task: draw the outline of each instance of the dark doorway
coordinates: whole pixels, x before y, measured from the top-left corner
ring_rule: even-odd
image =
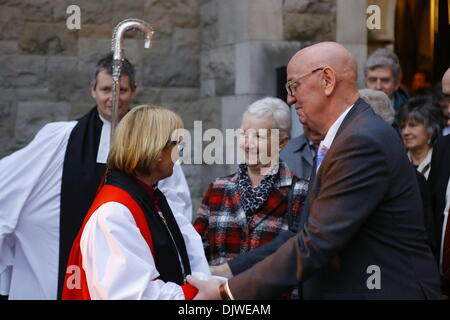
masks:
[[[399,57],[402,68],[403,75],[402,84],[410,90],[415,74],[420,72],[424,74],[429,85],[433,86],[441,80],[443,74],[450,64],[450,33],[449,4],[450,0],[397,0],[395,24],[395,51]]]
[[[435,42],[435,51],[433,69],[433,82],[440,82],[444,73],[450,66],[450,0],[439,0],[439,6],[438,27],[438,31],[436,35]]]

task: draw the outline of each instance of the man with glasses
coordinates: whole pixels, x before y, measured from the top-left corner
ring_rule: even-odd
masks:
[[[404,152],[400,138],[359,96],[357,85],[357,67],[355,59],[350,52],[341,45],[333,42],[322,42],[303,49],[294,55],[287,67],[288,87],[288,104],[295,104],[297,112],[304,113],[308,127],[326,136],[320,144],[309,195],[309,208],[305,208],[296,236],[289,239],[274,253],[244,272],[224,282],[218,280],[202,281],[188,276],[188,281],[199,289],[198,299],[270,299],[301,282],[301,296],[305,299],[441,299],[437,266],[426,239],[420,195],[414,170]]]
[[[288,94],[288,96],[291,95],[293,95],[293,93],[301,80],[310,75],[311,75],[317,71],[321,71],[325,68],[322,67],[319,67],[310,72],[308,72],[297,77],[288,81],[285,85],[286,90]]]

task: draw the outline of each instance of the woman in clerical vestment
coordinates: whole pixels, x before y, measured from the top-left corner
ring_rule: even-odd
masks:
[[[175,113],[160,107],[144,105],[132,109],[122,120],[116,129],[107,162],[108,170],[71,250],[63,291],[63,299],[191,299],[196,295],[196,289],[185,282],[185,277],[189,274],[199,275],[203,278],[210,278],[210,273],[200,238],[191,224],[182,214],[172,211],[163,195],[157,186],[159,180],[171,176],[174,164],[179,158],[179,154],[182,149],[182,137],[179,133],[183,126],[182,120]]]

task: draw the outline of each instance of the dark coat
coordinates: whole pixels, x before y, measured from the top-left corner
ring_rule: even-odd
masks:
[[[280,157],[287,165],[290,171],[291,171],[300,178],[309,179],[311,173],[311,169],[313,165],[313,154],[309,145],[309,143],[305,135],[304,134],[291,139],[283,149],[280,153]]]
[[[344,119],[329,150],[318,171],[311,188],[308,219],[295,237],[291,238],[277,251],[252,268],[229,280],[229,287],[235,299],[262,299],[274,297],[295,286],[301,280],[304,299],[441,299],[438,269],[426,237],[420,193],[414,170],[404,152],[402,143],[395,131],[373,112],[369,105],[359,99]]]

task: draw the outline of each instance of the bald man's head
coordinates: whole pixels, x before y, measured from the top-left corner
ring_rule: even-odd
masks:
[[[442,83],[443,91],[444,93],[450,94],[450,91],[446,92],[445,92],[444,87],[444,83],[446,84],[447,88],[450,88],[450,67],[445,73],[442,79]]]
[[[353,82],[356,86],[357,76],[357,64],[353,54],[340,44],[333,42],[322,42],[308,47],[301,50],[294,55],[289,63],[288,67],[299,67],[302,65],[308,68],[314,68],[317,66],[327,66],[333,68],[336,72],[339,81],[342,80]]]
[[[288,96],[288,104],[295,104],[297,112],[302,111],[307,115],[308,121],[310,128],[323,134],[327,131],[329,127],[345,109],[353,104],[359,97],[357,86],[357,64],[355,58],[348,50],[338,43],[332,42],[323,42],[305,48],[296,53],[290,61],[287,67],[287,77],[290,93]]]

